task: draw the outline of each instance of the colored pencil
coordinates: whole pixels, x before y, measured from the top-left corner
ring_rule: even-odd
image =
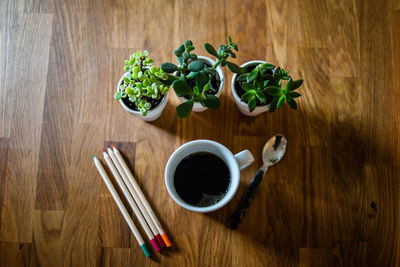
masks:
[[[149,215],[147,211],[143,205],[142,201],[140,201],[139,197],[135,191],[125,172],[121,166],[115,154],[111,148],[107,148],[107,151],[114,164],[128,189],[129,192],[133,198],[142,214],[157,240],[159,244],[162,248],[166,246],[165,245],[164,242],[160,241],[161,238],[157,238],[157,236],[161,236],[160,235],[157,229]]]
[[[146,257],[150,257],[152,255],[151,254],[143,239],[131,218],[123,203],[120,198],[111,182],[102,165],[100,161],[93,155],[93,157],[95,165],[112,196],[123,216],[139,244],[143,251]]]
[[[161,249],[156,240],[156,239],[150,229],[133,199],[129,192],[127,188],[115,167],[109,155],[104,151],[103,150],[103,155],[106,162],[114,176],[114,177],[131,207],[147,235],[149,239],[156,251],[160,251]]]
[[[158,230],[161,235],[162,240],[163,240],[167,247],[171,247],[173,245],[172,244],[167,236],[160,223],[153,211],[151,207],[140,188],[131,172],[128,167],[122,156],[118,150],[115,146],[112,146],[115,154],[120,164],[125,172],[125,173],[129,179],[130,182],[139,197],[140,200],[147,211]]]

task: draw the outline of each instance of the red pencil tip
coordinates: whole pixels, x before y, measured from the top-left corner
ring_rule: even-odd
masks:
[[[104,153],[105,151],[103,148],[102,152]]]
[[[113,150],[115,147],[113,144],[112,146]]]

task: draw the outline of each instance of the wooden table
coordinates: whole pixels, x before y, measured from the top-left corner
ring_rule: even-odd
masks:
[[[141,266],[145,265],[176,266],[364,266],[394,266],[400,262],[399,193],[400,141],[399,137],[400,93],[400,2],[396,0],[379,1],[238,1],[143,1],[103,0],[96,1],[8,0],[0,3],[0,266]],[[124,59],[138,49],[148,49],[157,66],[166,61],[177,62],[172,51],[187,39],[193,40],[198,55],[206,55],[202,44],[207,41],[216,46],[225,41],[228,33],[239,46],[237,64],[256,59],[266,60],[288,69],[294,78],[304,78],[298,112],[286,107],[273,113],[251,118],[241,115],[235,105],[230,90],[230,72],[225,70],[226,82],[220,109],[191,115],[189,119],[179,119],[174,111],[179,102],[173,94],[161,118],[153,123],[146,123],[125,112],[113,98],[116,85],[123,72]],[[163,171],[170,154],[180,145],[193,139],[211,139],[222,143],[235,153],[248,148],[256,157],[255,163],[243,172],[239,191],[228,206],[214,213],[198,214],[180,208],[169,196],[164,185]],[[146,260],[92,163],[92,153],[101,158],[101,149],[111,144],[117,144],[133,168],[140,184],[175,246]],[[281,163],[269,170],[244,221],[236,232],[228,229],[224,224],[260,164],[260,150],[265,141],[275,133],[283,133],[288,139],[287,153]]]

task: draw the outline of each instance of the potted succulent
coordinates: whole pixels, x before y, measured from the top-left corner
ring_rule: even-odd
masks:
[[[160,116],[167,103],[168,93],[169,87],[171,83],[167,74],[163,72],[160,68],[153,66],[153,60],[149,57],[147,51],[142,52],[138,51],[130,56],[129,60],[125,60],[125,74],[120,78],[114,98],[119,101],[123,108],[128,112],[140,117],[146,121],[154,121]]]
[[[215,61],[207,57],[198,56],[192,52],[195,48],[192,41],[188,40],[177,48],[174,52],[178,60],[178,66],[172,63],[163,63],[160,68],[165,72],[169,74],[169,80],[173,80],[172,87],[179,98],[183,103],[178,106],[176,110],[179,117],[184,118],[188,117],[192,111],[199,112],[209,109],[216,109],[221,105],[218,96],[221,94],[224,83],[224,75],[220,66],[226,66],[229,68],[239,67],[226,60],[230,57],[235,58],[236,56],[232,50],[239,51],[237,46],[228,35],[228,45],[220,45],[218,52],[210,43],[204,43],[205,50],[215,57]]]
[[[235,67],[231,85],[232,93],[236,104],[241,112],[248,116],[256,116],[264,112],[268,111],[272,112],[276,109],[281,107],[285,101],[293,109],[297,109],[297,105],[294,99],[301,96],[300,94],[294,91],[302,85],[303,80],[294,80],[289,76],[289,72],[264,61],[250,61],[240,66],[240,70]]]

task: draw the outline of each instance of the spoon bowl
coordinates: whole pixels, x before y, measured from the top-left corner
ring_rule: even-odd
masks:
[[[267,167],[272,166],[279,162],[285,154],[287,142],[286,138],[281,134],[277,134],[269,139],[265,144],[262,151],[262,155],[263,167]]]

